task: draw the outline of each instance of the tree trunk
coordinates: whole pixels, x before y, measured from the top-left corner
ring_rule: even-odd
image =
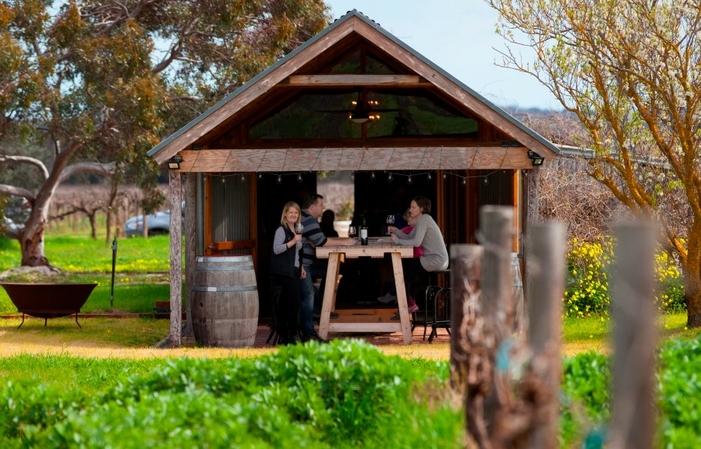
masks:
[[[689,269],[686,273],[685,280],[685,300],[687,307],[687,328],[696,328],[701,327],[701,276],[698,269]]]
[[[31,221],[38,221],[38,217],[31,216],[25,225],[25,228],[21,231],[20,238],[21,251],[22,255],[21,266],[35,267],[44,266],[52,267],[48,260],[44,255],[44,239],[45,223],[37,224],[32,224]]]

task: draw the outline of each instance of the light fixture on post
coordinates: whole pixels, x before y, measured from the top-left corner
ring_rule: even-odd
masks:
[[[184,161],[182,157],[178,154],[176,154],[168,160],[168,168],[172,170],[176,170],[180,169],[180,164]]]
[[[528,156],[531,160],[533,166],[542,166],[544,162],[545,158],[544,157],[539,155],[532,150],[528,150]]]

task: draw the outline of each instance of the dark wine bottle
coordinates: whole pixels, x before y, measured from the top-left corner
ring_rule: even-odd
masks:
[[[363,217],[361,228],[360,226],[360,239],[361,245],[368,245],[368,230],[365,217],[364,219]]]

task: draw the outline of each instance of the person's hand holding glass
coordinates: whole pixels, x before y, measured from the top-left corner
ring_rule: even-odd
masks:
[[[391,230],[395,222],[395,215],[393,214],[389,214],[391,215],[387,215],[386,219],[387,229],[387,235],[391,235],[392,234]]]

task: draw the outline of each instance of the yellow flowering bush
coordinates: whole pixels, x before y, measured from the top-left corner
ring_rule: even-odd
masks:
[[[572,242],[571,250],[567,253],[567,282],[564,297],[564,312],[566,317],[584,317],[594,315],[608,315],[610,302],[609,271],[614,259],[612,238],[608,237],[598,242],[581,242],[576,239]],[[655,255],[656,274],[659,287],[656,299],[661,310],[666,311],[672,310],[681,311],[685,309],[683,294],[683,280],[679,269],[675,261],[668,253],[661,251]]]

